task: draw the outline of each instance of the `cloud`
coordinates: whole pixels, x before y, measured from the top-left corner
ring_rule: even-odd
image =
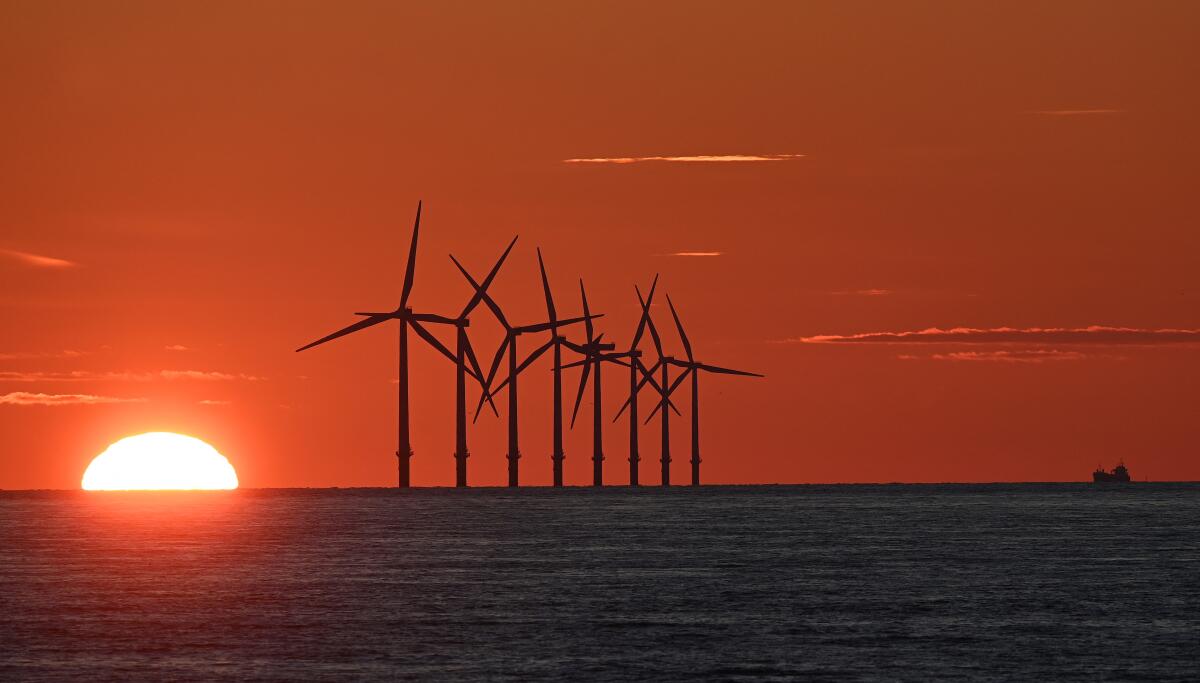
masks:
[[[204,399],[197,402],[201,405],[216,406],[226,406],[231,404],[231,401],[227,400],[220,400]]]
[[[52,394],[21,392],[13,392],[6,394],[0,395],[0,405],[20,405],[25,406],[34,405],[49,406],[82,405],[145,402],[145,398],[122,398],[84,394]]]
[[[1049,110],[1040,110],[1032,112],[1039,115],[1063,117],[1068,116],[1108,115],[1126,113],[1126,110],[1120,109],[1113,109],[1095,108],[1097,109]]]
[[[710,155],[676,156],[615,157],[583,158],[564,159],[562,163],[585,164],[628,164],[644,162],[718,163],[739,162],[756,162],[787,161],[805,157],[805,154],[781,154],[747,155]]]
[[[969,362],[1030,363],[1040,363],[1060,361],[1079,361],[1093,356],[1077,351],[1065,351],[1053,349],[1030,349],[1028,350],[969,351],[947,353],[943,354],[934,354],[929,357],[935,360],[943,360]]]
[[[187,370],[164,370],[157,373],[159,377],[166,379],[189,379],[209,381],[224,381],[237,380],[258,381],[263,378],[244,374],[234,374],[218,372]],[[154,378],[152,374],[150,378]]]
[[[670,256],[681,257],[714,257],[723,255],[723,252],[718,251],[706,252],[701,252],[697,251],[689,252],[684,251],[682,252],[676,252],[669,254]]]
[[[871,289],[849,290],[842,290],[830,292],[831,295],[840,296],[885,296],[893,293],[891,290],[875,288],[869,288]]]
[[[0,360],[17,360],[22,359],[45,358],[61,359],[70,358],[77,358],[87,355],[92,352],[71,350],[64,350],[52,352],[0,352]]]
[[[1200,343],[1200,330],[1176,329],[1147,329],[1103,326],[1090,326],[1081,328],[1015,328],[1003,327],[982,329],[974,328],[930,328],[918,331],[876,332],[847,335],[822,335],[785,339],[776,343],[894,344],[1048,344],[1130,346],[1153,346]]]
[[[46,268],[67,268],[74,267],[78,264],[67,260],[8,249],[0,249],[0,253],[11,258],[31,266]]]
[[[251,375],[189,370],[164,370],[157,372],[134,373],[130,372],[103,372],[81,371],[59,372],[34,372],[0,371],[0,381],[23,382],[75,382],[98,381],[131,381],[142,382],[162,379],[169,380],[185,379],[207,381],[230,381],[235,380],[258,381],[264,378]]]
[[[183,345],[177,344],[164,346],[164,350],[181,352],[190,351],[194,350],[189,347]]]

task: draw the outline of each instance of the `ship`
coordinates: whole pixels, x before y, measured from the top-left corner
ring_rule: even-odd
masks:
[[[1107,471],[1099,467],[1093,472],[1093,479],[1094,483],[1129,483],[1131,480],[1128,470],[1122,460],[1112,471]]]

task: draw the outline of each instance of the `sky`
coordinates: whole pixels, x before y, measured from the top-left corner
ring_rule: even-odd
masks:
[[[520,237],[492,292],[514,322],[545,319],[534,247],[542,248],[560,315],[578,315],[580,277],[606,339],[628,345],[639,313],[635,289],[660,276],[653,316],[671,353],[683,354],[662,293],[670,293],[700,361],[763,373],[763,379],[706,375],[701,382],[703,477],[711,483],[1074,481],[1124,458],[1136,479],[1200,480],[1200,233],[1198,229],[1200,4],[1090,0],[1085,2],[417,3],[381,2],[3,2],[0,15],[0,488],[77,488],[85,465],[113,441],[145,431],[175,431],[203,438],[231,459],[243,486],[387,486],[395,483],[397,326],[391,322],[298,354],[292,350],[354,321],[353,312],[396,307],[416,202],[425,202],[413,308],[453,315],[472,293],[447,256],[452,253],[480,278],[514,235]],[[415,340],[412,351],[413,484],[453,484],[453,365]],[[521,383],[522,482],[551,482],[550,371],[542,360]],[[470,432],[472,485],[504,483],[505,421],[485,413]],[[591,482],[590,392],[566,444],[566,483]],[[627,481],[627,423],[605,421],[606,480]],[[687,387],[673,434],[674,479],[687,480]],[[501,332],[484,309],[472,316],[472,343],[490,358]],[[658,426],[642,428],[642,482],[658,482]],[[606,371],[604,413],[614,414],[629,378]],[[571,369],[563,381],[568,413],[579,378]]]

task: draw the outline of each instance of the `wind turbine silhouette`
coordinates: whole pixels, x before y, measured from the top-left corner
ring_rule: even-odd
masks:
[[[590,318],[584,321],[587,340],[582,346],[569,341],[563,343],[583,356],[585,360],[562,367],[570,367],[581,364],[583,368],[577,395],[574,405],[570,424],[573,428],[589,377],[590,371],[594,366],[595,372],[593,383],[593,486],[603,486],[602,392],[601,368],[603,362],[611,362],[623,365],[629,365],[617,359],[616,355],[603,353],[615,349],[615,344],[602,342],[603,334],[595,337],[593,324]],[[583,281],[579,279],[583,314],[588,317],[590,312]]]
[[[551,336],[550,343],[553,349],[553,408],[552,431],[553,486],[560,488],[563,484],[563,462],[565,455],[563,448],[562,419],[562,384],[561,380],[562,366],[562,347],[565,339],[558,334],[558,322],[552,294],[541,252],[539,247],[537,251],[539,269],[545,297]],[[584,322],[590,327],[592,322],[586,310]]]
[[[470,324],[469,316],[483,299],[483,295],[492,282],[517,241],[515,236],[498,259],[480,287],[475,292],[455,321],[456,329],[456,448],[454,456],[456,460],[456,487],[467,487],[467,459],[470,455],[467,443],[465,381],[468,370],[466,365],[467,359],[471,364],[474,377],[480,382],[482,390],[494,412],[498,415],[495,405],[487,391],[482,385],[482,372],[466,331]],[[461,267],[451,254],[450,259]]]
[[[761,374],[715,366],[695,361],[692,348],[676,310],[668,293],[667,298],[670,310],[687,357],[686,362],[670,358],[664,359],[664,386],[666,381],[665,365],[670,364],[684,368],[684,372],[677,376],[665,393],[669,397],[684,380],[690,376],[691,380],[691,485],[700,486],[699,405],[699,375],[701,371],[713,373],[757,377],[765,377]],[[655,415],[657,408],[647,417],[647,422]]]
[[[457,325],[458,320],[430,313],[416,313],[407,305],[414,283],[416,259],[422,205],[419,201],[416,214],[399,307],[390,313],[358,313],[366,318],[297,349],[300,352],[327,342],[390,320],[399,320],[398,447],[396,454],[398,461],[398,487],[405,488],[410,487],[410,460],[413,454],[410,441],[409,402],[408,331],[410,327],[430,346],[461,368],[464,364],[420,323],[435,323]],[[482,384],[482,372],[476,367],[465,371]],[[467,352],[466,357],[474,358],[473,352]]]
[[[481,381],[484,390],[479,400],[473,419],[477,420],[485,400],[490,402],[493,394],[507,386],[508,390],[508,485],[513,488],[519,485],[519,460],[521,456],[519,448],[517,381],[519,374],[556,343],[558,336],[556,331],[551,340],[534,351],[521,364],[517,363],[517,338],[522,335],[550,330],[603,316],[597,315],[558,320],[552,315],[550,321],[520,326],[512,326],[496,302],[456,259],[455,264],[463,275],[479,294],[505,330],[505,336],[495,355],[486,379]],[[493,389],[492,383],[507,349],[508,355],[509,376]],[[556,463],[556,482],[561,485],[560,459]]]

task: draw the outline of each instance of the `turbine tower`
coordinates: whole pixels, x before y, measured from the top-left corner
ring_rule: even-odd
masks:
[[[463,365],[459,357],[452,353],[425,328],[421,323],[436,323],[456,325],[458,320],[434,314],[414,312],[407,304],[414,284],[416,259],[422,203],[419,201],[417,209],[399,305],[393,312],[366,314],[364,319],[295,350],[299,352],[390,320],[399,320],[398,447],[396,454],[398,462],[398,487],[405,488],[410,487],[410,460],[413,454],[410,439],[409,402],[408,331],[410,327],[428,344],[459,367]],[[473,368],[466,371],[482,384],[481,371]]]
[[[700,485],[699,404],[699,372],[704,372],[755,377],[765,377],[761,374],[704,364],[695,360],[692,348],[673,303],[667,294],[668,304],[687,357],[687,362],[667,358],[664,362],[684,369],[667,390],[665,395],[670,396],[685,378],[691,377],[691,482],[694,487]],[[648,418],[652,418],[657,407]]]

